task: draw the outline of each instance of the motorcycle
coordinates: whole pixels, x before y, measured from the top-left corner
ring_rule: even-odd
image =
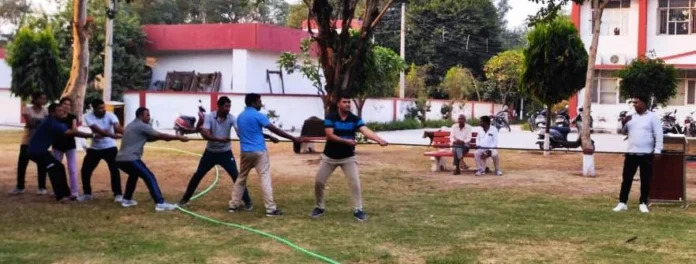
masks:
[[[581,138],[580,137],[575,141],[568,141],[567,137],[571,130],[567,127],[550,127],[549,137],[549,143],[550,149],[561,148],[571,149],[578,148],[582,146]],[[540,150],[544,150],[545,131],[541,130],[539,133],[538,138],[536,143],[539,147]],[[594,149],[594,140],[592,140],[593,147]]]
[[[575,125],[578,131],[578,132],[582,131],[583,122],[582,121],[582,115],[583,109],[581,106],[579,109],[578,107],[578,112],[576,116],[571,122],[571,123]],[[590,117],[590,131],[592,131],[593,127],[593,119],[591,115]]]
[[[501,128],[507,128],[508,132],[512,131],[507,120],[508,113],[507,109],[499,112],[495,115],[491,115],[490,117],[493,125],[494,125],[499,132]]]
[[[567,105],[565,108],[561,110],[556,113],[555,126],[560,127],[568,127],[570,126],[568,110],[568,109]]]
[[[677,123],[676,114],[677,110],[676,109],[673,111],[664,113],[662,118],[661,120],[663,128],[663,133],[666,134],[670,133],[675,134],[681,134],[682,132],[681,126]]]
[[[182,136],[180,135],[185,135],[190,134],[199,133],[201,130],[206,112],[206,109],[202,106],[202,102],[203,101],[199,100],[198,113],[198,122],[196,122],[196,117],[179,114],[178,118],[174,121],[174,129],[176,134]]]
[[[531,114],[530,115],[528,121],[530,129],[530,131],[534,133],[541,129],[545,127],[546,121],[546,110],[540,110],[542,111],[537,111]]]
[[[684,134],[688,137],[695,137],[696,135],[696,123],[694,123],[693,117],[692,117],[695,112],[696,114],[696,111],[692,111],[689,115],[686,116],[684,123]]]

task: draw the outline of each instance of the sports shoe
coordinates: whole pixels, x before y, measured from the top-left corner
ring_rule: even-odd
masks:
[[[475,176],[483,176],[484,175],[484,171],[479,170],[479,172],[478,170],[475,174]]]
[[[155,211],[169,211],[174,210],[178,207],[174,204],[172,204],[164,202],[162,203],[160,203],[155,206]]]
[[[244,205],[244,210],[248,211],[252,211],[254,207],[253,208],[253,203],[250,202],[250,203]]]
[[[324,209],[321,209],[317,207],[318,208],[314,208],[310,215],[311,218],[317,218],[323,215],[324,215],[325,211]]]
[[[240,208],[236,206],[232,206],[234,207],[229,207],[228,210],[228,212],[233,213],[239,210]]]
[[[81,202],[89,201],[94,199],[92,195],[90,194],[85,194],[87,195],[83,195],[78,198],[78,201]],[[123,201],[124,200],[120,201],[123,202]]]
[[[627,204],[623,203],[619,202],[621,203],[618,203],[616,207],[612,210],[615,212],[626,211],[628,210]]]
[[[38,189],[37,192],[38,195],[44,195],[48,194],[48,191],[45,189]]]
[[[649,213],[649,210],[647,205],[643,203],[642,202],[639,206],[639,209],[641,213]]]
[[[138,204],[137,201],[133,200],[126,200],[124,199],[121,203],[122,206],[127,208],[128,207],[136,206]]]
[[[117,195],[115,196],[114,197],[114,202],[119,203],[123,202],[123,196],[121,195]]]
[[[497,176],[503,176],[503,172],[501,170],[497,170],[496,173]]]
[[[281,211],[277,209],[270,212],[268,212],[267,211],[266,216],[270,217],[274,217],[281,216],[283,215],[282,211]]]
[[[363,222],[367,220],[367,216],[363,210],[361,209],[356,209],[354,212],[354,216],[358,221]]]
[[[12,190],[8,193],[12,195],[17,195],[22,194],[24,193],[24,189],[18,189],[16,188]]]

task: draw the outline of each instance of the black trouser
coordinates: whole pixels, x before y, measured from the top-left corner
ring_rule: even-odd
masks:
[[[232,179],[233,183],[235,182],[239,173],[235,161],[232,151],[220,152],[211,152],[206,149],[201,158],[197,170],[192,177],[189,183],[185,193],[181,200],[181,203],[185,203],[190,200],[203,177],[216,165],[220,165],[225,169]],[[242,199],[246,205],[250,205],[250,199],[247,188],[245,190]]]
[[[154,202],[157,204],[163,203],[164,199],[154,174],[149,169],[140,159],[135,161],[117,162],[119,168],[129,175],[126,185],[125,193],[123,197],[126,200],[131,200],[137,185],[138,178],[142,178],[146,185]]]
[[[90,149],[85,150],[87,153],[83,161],[83,165],[81,171],[81,176],[83,187],[83,191],[85,195],[92,195],[91,182],[91,176],[101,160],[106,162],[110,172],[111,182],[111,188],[114,195],[122,195],[120,172],[117,164],[115,160],[118,152],[116,147],[100,150]]]
[[[30,155],[30,159],[35,162],[36,162],[39,167],[44,169],[47,173],[54,191],[56,200],[60,200],[71,195],[69,187],[67,182],[67,178],[65,169],[64,165],[60,162],[49,152],[45,151],[37,154]]]
[[[647,204],[650,187],[650,182],[652,177],[653,161],[653,155],[651,154],[640,155],[630,154],[626,154],[625,157],[623,172],[623,177],[620,194],[620,203],[627,203],[634,175],[640,166],[640,178],[641,184],[640,193],[640,204]]]
[[[17,183],[16,188],[20,190],[25,190],[25,179],[26,171],[30,158],[28,152],[28,145],[21,145],[19,155],[17,169]],[[45,167],[39,166],[37,163],[38,179],[38,189],[46,189],[46,172]]]

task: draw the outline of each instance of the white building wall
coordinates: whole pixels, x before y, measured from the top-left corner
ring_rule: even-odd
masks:
[[[135,119],[135,112],[140,105],[140,97],[139,93],[135,93],[129,92],[128,93],[124,93],[123,97],[124,107],[124,120],[125,124],[121,124],[124,126],[126,125]]]
[[[0,58],[0,88],[10,88],[11,84],[11,76],[12,72],[10,67],[7,64],[4,59],[5,58]]]
[[[13,125],[19,125],[21,122],[21,100],[17,97],[13,97],[9,89],[0,89],[0,107],[2,110],[0,116],[0,124]]]
[[[247,50],[239,49],[234,49],[233,52],[233,66],[232,64],[234,75],[232,81],[233,83],[231,91],[224,90],[223,92],[221,89],[221,92],[248,93],[247,79],[248,73],[252,65],[248,64],[249,58],[249,53]]]
[[[638,0],[632,0],[628,17],[629,21],[627,27],[627,33],[624,29],[618,37],[612,34],[600,36],[598,47],[598,55],[596,65],[605,64],[613,64],[610,60],[611,56],[615,55],[619,57],[619,62],[616,64],[624,64],[629,63],[632,59],[636,58],[637,53],[638,29],[639,20],[638,11]],[[588,52],[592,41],[592,24],[591,26],[592,11],[589,4],[581,5],[580,23],[581,38]],[[609,27],[606,24],[606,31]]]
[[[277,63],[280,57],[281,53],[276,53],[257,51],[247,51],[247,60],[246,82],[247,88],[245,92],[249,92],[271,94],[267,80],[267,70],[274,71],[278,71],[279,67]],[[284,94],[317,94],[317,90],[313,86],[312,82],[303,76],[301,72],[297,71],[292,74],[283,73]],[[279,75],[270,75],[273,92],[271,93],[275,94],[282,94],[283,92]]]
[[[658,35],[659,26],[658,7],[658,0],[648,0],[647,16],[648,20],[647,31],[647,51],[655,50],[657,56],[662,57],[674,55],[696,50],[696,34],[686,35]],[[681,61],[680,64],[696,64],[696,57],[692,56],[686,60]]]
[[[156,58],[156,62],[153,68],[153,73],[151,85],[158,81],[165,81],[167,72],[174,71],[196,71],[196,73],[206,73],[221,72],[222,76],[220,92],[231,92],[233,76],[235,72],[233,68],[233,52],[229,51],[221,51],[219,52],[205,52],[169,53],[152,55]]]

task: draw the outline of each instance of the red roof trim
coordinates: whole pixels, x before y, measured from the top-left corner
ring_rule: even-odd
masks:
[[[0,59],[4,59],[5,57],[5,50],[1,48],[0,49]]]
[[[153,52],[202,51],[213,51],[239,49],[256,50],[276,52],[298,52],[302,39],[309,37],[309,34],[301,30],[294,29],[264,24],[183,24],[181,25],[146,25],[142,27],[150,43],[146,46],[146,50]]]
[[[696,50],[692,51],[691,51],[683,53],[667,56],[660,58],[663,60],[668,60],[677,58],[684,57],[696,54]]]

